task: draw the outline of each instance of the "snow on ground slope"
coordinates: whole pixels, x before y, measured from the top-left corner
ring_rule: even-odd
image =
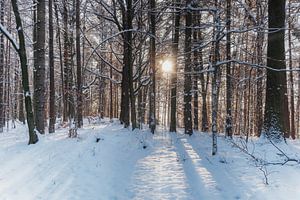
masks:
[[[263,169],[267,174],[269,185],[264,184],[265,180],[263,173],[251,158],[238,149],[232,146],[230,142],[222,137],[218,138],[219,151],[217,156],[211,157],[211,138],[208,134],[197,133],[190,137],[181,134],[169,133],[160,129],[154,136],[147,131],[131,131],[123,128],[117,123],[102,122],[98,124],[87,124],[83,129],[79,130],[79,137],[75,139],[67,138],[67,129],[62,129],[51,135],[40,136],[40,140],[37,144],[28,146],[26,127],[21,125],[16,129],[0,135],[0,200],[130,200],[165,200],[240,199],[300,199],[300,165],[291,162],[284,165],[269,165]],[[249,142],[248,149],[251,154],[271,162],[280,160],[282,156],[275,147],[262,140],[256,140]],[[288,141],[289,145],[280,144],[280,148],[291,157],[296,158],[300,155],[300,141]]]

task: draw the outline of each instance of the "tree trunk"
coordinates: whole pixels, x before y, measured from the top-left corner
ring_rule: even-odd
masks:
[[[132,33],[131,31],[127,31],[125,30],[130,30],[132,27],[131,15],[132,9],[132,0],[126,0],[126,5],[122,10],[123,27],[126,32],[123,35],[123,64],[122,79],[121,88],[122,92],[121,93],[121,112],[120,117],[121,123],[124,123],[124,127],[127,128],[130,124],[130,100],[132,100],[131,96],[132,84],[131,82],[132,80],[131,74],[132,70]],[[133,110],[131,107],[131,111]]]
[[[219,60],[219,56],[220,58],[219,51],[220,43],[219,39],[220,33],[220,16],[219,5],[219,1],[215,0],[215,6],[216,10],[214,14],[214,20],[215,24],[213,41],[213,52],[212,65],[213,69],[212,86],[212,155],[215,155],[217,152],[217,130],[218,104],[219,84],[220,70],[218,65],[217,67],[217,63]]]
[[[226,67],[226,127],[225,125],[226,131],[226,136],[231,137],[232,137],[232,95],[231,76],[231,62],[227,62]],[[226,38],[226,60],[229,61],[231,60],[231,36],[230,32],[231,26],[231,0],[226,0],[226,29],[227,33]]]
[[[274,0],[268,2],[268,11],[269,19],[268,17],[269,27],[268,39],[267,58],[267,66],[274,69],[267,69],[267,75],[266,98],[265,110],[264,125],[264,132],[267,137],[275,141],[281,140],[286,132],[286,123],[284,117],[286,116],[285,112],[289,109],[286,108],[287,104],[285,103],[286,85],[286,71],[280,72],[274,70],[285,70],[286,66],[285,61],[285,48],[284,44],[285,22],[285,0]]]
[[[290,125],[290,131],[292,139],[295,139],[296,137],[296,133],[295,135],[296,130],[295,129],[295,118],[294,114],[295,110],[294,105],[294,82],[293,73],[292,68],[293,70],[292,52],[292,45],[291,30],[292,26],[291,9],[291,0],[289,0],[289,15],[288,26],[289,26],[288,30],[288,34],[289,58],[289,68],[291,71],[289,72],[290,86]]]
[[[256,94],[257,98],[256,103],[256,116],[255,114],[256,122],[256,136],[260,136],[262,131],[263,125],[263,70],[261,69],[257,69],[257,90]],[[263,26],[263,18],[264,20],[263,13],[263,6],[261,0],[258,0],[256,4],[257,17],[258,25],[259,25],[256,42],[257,42],[257,64],[259,65],[263,65],[263,50],[264,34],[262,24]]]
[[[35,36],[36,34],[36,42],[34,39],[34,55],[37,57],[34,57],[34,105],[35,123],[37,130],[42,134],[44,134],[45,124],[45,28],[46,24],[45,19],[45,0],[37,0],[36,2],[37,4],[36,19],[34,31],[36,31]]]
[[[57,2],[58,1],[54,0],[54,5],[56,21],[57,28],[56,33],[57,34],[56,37],[58,45],[59,51],[60,70],[61,84],[61,95],[62,97],[60,101],[60,106],[61,104],[63,109],[64,109],[66,105],[64,105],[65,101],[65,94],[64,81],[64,77],[63,60],[62,50],[61,37],[61,30],[59,20],[58,11]],[[59,112],[60,116],[62,113],[63,122],[65,119],[64,110],[61,110],[60,108]]]
[[[18,116],[19,121],[23,123],[24,124],[25,124],[25,120],[24,107],[24,98],[22,86],[22,82],[20,80],[19,83],[19,90],[18,94],[19,93],[18,97],[19,101]]]
[[[174,32],[172,42],[172,57],[173,67],[174,65],[173,73],[171,73],[171,104],[170,123],[170,132],[176,132],[176,124],[177,118],[176,120],[177,100],[177,59],[178,51],[179,35],[180,15],[180,10],[178,9],[175,10],[174,23]],[[176,5],[180,3],[180,0],[176,0],[174,6],[178,6]]]
[[[49,107],[49,133],[54,133],[55,131],[56,112],[55,109],[55,73],[54,64],[53,39],[53,0],[49,0],[49,61],[50,81],[50,89],[49,96],[50,94]]]
[[[196,49],[194,50],[193,51],[194,56],[193,54],[194,64],[193,62],[194,67],[193,72],[194,70],[193,77],[193,94],[194,92],[193,98],[194,124],[194,128],[195,130],[199,130],[199,116],[198,111],[199,113],[198,96],[198,86],[199,68],[199,53],[198,49]],[[195,44],[199,38],[198,37],[197,30],[194,30],[193,33],[193,40]],[[193,20],[196,25],[200,25],[198,22],[198,17],[195,15],[193,18]]]
[[[28,73],[27,58],[25,46],[25,39],[23,31],[22,23],[19,11],[18,9],[17,0],[11,0],[12,5],[14,14],[15,16],[18,33],[19,39],[19,45],[18,54],[20,58],[21,69],[22,73],[22,80],[23,90],[25,98],[25,106],[27,118],[27,122],[29,131],[29,140],[28,144],[34,144],[38,141],[38,137],[35,132],[34,127],[34,118],[32,109],[32,105],[30,92],[29,85],[29,78]]]
[[[5,118],[4,99],[4,61],[4,36],[2,33],[0,36],[0,132],[3,132],[3,128],[5,125]],[[0,22],[3,26],[4,22],[4,8],[5,4],[4,1],[1,1],[0,6]]]
[[[155,92],[156,84],[156,78],[155,74],[156,70],[155,66],[156,66],[155,58],[156,54],[156,42],[154,36],[155,38],[156,32],[156,14],[155,12],[156,4],[155,0],[150,0],[150,25],[149,25],[151,37],[150,38],[150,65],[151,74],[150,74],[152,82],[150,87],[149,98],[150,103],[149,104],[150,108],[149,109],[149,127],[153,135],[156,128],[156,102],[155,104],[156,98],[156,90]]]
[[[191,76],[191,49],[192,51],[191,44],[191,40],[192,32],[191,28],[192,22],[192,12],[191,10],[187,10],[186,16],[185,35],[185,45],[184,50],[185,54],[184,79],[184,120],[185,134],[193,135],[192,122],[191,99],[191,87],[192,83]],[[191,6],[191,0],[186,0],[186,5],[187,7]]]
[[[83,98],[82,89],[82,81],[81,58],[80,39],[80,0],[76,0],[76,56],[77,74],[77,118],[77,124],[78,128],[82,127],[83,123],[82,111],[83,107],[83,101],[82,96]]]
[[[113,106],[114,102],[113,95],[113,74],[112,70],[113,70],[111,66],[110,69],[110,87],[109,85],[110,89],[110,103],[109,116],[111,121],[113,118],[113,111],[114,113]],[[110,63],[112,63],[112,52],[110,52]]]

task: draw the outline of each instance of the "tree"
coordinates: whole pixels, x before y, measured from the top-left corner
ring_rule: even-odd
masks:
[[[172,41],[172,60],[174,67],[173,72],[171,75],[171,102],[170,125],[170,132],[176,132],[176,125],[177,125],[176,121],[176,117],[177,97],[177,65],[178,67],[177,58],[178,54],[179,36],[180,16],[180,11],[179,7],[176,8],[174,12],[174,31]],[[176,0],[175,2],[174,0],[174,7],[178,6],[177,4],[181,3],[180,2],[180,0]]]
[[[79,129],[83,124],[82,109],[83,100],[82,97],[83,96],[82,91],[82,77],[81,62],[81,58],[80,39],[80,0],[76,0],[76,56],[77,74],[77,116],[77,122],[76,122]]]
[[[200,67],[199,56],[202,54],[199,54],[199,50],[195,48],[194,50],[193,48],[193,66],[194,64],[193,71],[193,96],[194,122],[194,129],[197,130],[199,129],[198,120],[199,122],[199,109],[198,100],[199,102],[198,95],[198,85],[199,71]],[[193,33],[193,40],[194,44],[196,44],[196,42],[199,38],[200,40],[197,30],[194,30]],[[198,16],[194,14],[193,19],[194,26],[196,25],[200,25],[198,22]],[[197,4],[194,5],[197,6]],[[195,46],[197,45],[193,45]]]
[[[22,78],[23,91],[25,98],[25,106],[27,119],[27,123],[29,132],[29,140],[28,144],[34,144],[38,141],[38,137],[34,129],[35,128],[34,123],[34,118],[32,108],[31,96],[30,93],[29,84],[28,67],[26,51],[25,39],[23,29],[21,18],[18,7],[17,0],[11,0],[11,2],[13,10],[15,17],[17,28],[16,26],[17,33],[18,31],[19,44],[16,43],[8,32],[3,26],[4,25],[0,24],[0,30],[7,38],[11,43],[14,48],[17,52],[19,56],[21,66]]]
[[[212,66],[213,70],[212,85],[212,155],[215,155],[217,152],[217,131],[218,103],[218,99],[220,82],[219,77],[220,79],[220,72],[221,72],[219,68],[218,63],[220,56],[220,51],[219,53],[220,47],[220,28],[221,30],[220,23],[221,23],[220,18],[219,1],[215,0],[215,4],[214,19],[215,26],[213,36],[213,51]]]
[[[255,114],[256,122],[256,128],[257,126],[256,132],[256,136],[260,136],[262,130],[263,124],[263,75],[263,69],[257,69],[257,90],[256,94],[257,98],[256,103],[256,116]],[[257,2],[256,0],[256,9],[257,15],[256,19],[258,27],[258,30],[256,38],[257,57],[257,61],[256,61],[258,65],[263,65],[263,45],[264,41],[263,22],[264,22],[263,9],[262,1],[258,0]]]
[[[4,53],[5,55],[4,48],[4,36],[2,33],[0,36],[0,132],[3,132],[3,128],[5,125],[5,117],[4,100]],[[0,4],[0,22],[3,26],[4,22],[4,14],[5,16],[4,9],[4,5],[5,7],[4,1],[1,1]]]
[[[231,62],[227,62],[226,67],[226,127],[226,136],[231,137],[232,137],[232,111],[231,113],[232,105],[232,95],[231,76]],[[226,0],[226,29],[227,33],[226,38],[226,57],[227,61],[230,61],[231,59],[231,36],[230,32],[231,26],[231,0]]]
[[[34,58],[34,106],[35,124],[38,131],[42,134],[44,133],[45,125],[45,32],[45,28],[46,24],[45,17],[45,0],[36,0],[37,7],[36,11],[36,17],[34,25],[34,52],[35,57]]]
[[[54,52],[53,47],[54,43],[53,38],[53,0],[48,0],[49,2],[49,63],[50,83],[50,89],[49,87],[50,92],[49,97],[50,95],[49,106],[49,133],[51,133],[55,132],[55,123],[56,119],[55,104],[55,79],[54,60]]]
[[[156,5],[155,4],[155,0],[150,0],[150,23],[149,27],[151,36],[150,39],[150,60],[151,80],[151,85],[149,95],[150,93],[149,99],[150,103],[149,104],[150,108],[149,109],[149,127],[153,135],[156,128],[156,108],[155,103],[156,99],[155,84],[156,86],[155,74],[156,70],[155,66],[156,64],[155,60],[156,52],[156,45],[155,38],[154,38],[156,34],[156,18],[155,9]]]
[[[191,27],[192,23],[192,10],[188,9],[186,14],[185,25],[185,44],[184,49],[185,55],[185,59],[184,74],[185,72],[184,79],[184,120],[185,134],[193,135],[192,122],[192,118],[191,97],[191,89],[192,84],[191,75],[191,49],[192,51],[191,45],[191,41],[192,31]],[[186,6],[189,7],[191,6],[191,0],[187,0],[186,2]]]
[[[133,104],[134,103],[130,101],[134,98],[132,91],[133,90],[132,77],[132,42],[132,22],[133,18],[132,17],[133,13],[132,6],[132,0],[126,0],[124,3],[127,5],[122,4],[121,2],[122,13],[123,27],[125,31],[123,34],[123,65],[122,76],[121,91],[122,89],[121,98],[121,112],[120,117],[121,123],[124,123],[124,127],[128,127],[130,125],[130,111],[129,109],[131,104],[131,111],[135,110],[132,108]],[[135,128],[133,124],[133,129]],[[133,115],[133,113],[131,113],[131,115]],[[133,116],[131,116],[133,120]]]
[[[292,7],[291,0],[289,0],[289,4],[288,12],[289,16],[288,21],[288,43],[289,51],[288,49],[289,59],[289,70],[292,70],[289,72],[290,90],[290,112],[291,116],[289,116],[290,118],[290,130],[292,139],[295,139],[296,137],[295,122],[295,118],[294,111],[295,113],[294,98],[294,81],[293,73],[292,68],[293,70],[292,45],[292,36],[291,32],[292,26],[291,5]]]
[[[285,61],[285,44],[284,40],[285,28],[285,8],[286,0],[270,0],[268,3],[268,17],[269,27],[268,36],[267,59],[267,67],[268,65],[267,74],[266,96],[265,113],[263,131],[267,137],[273,140],[277,141],[282,139],[286,130],[285,113],[287,110],[285,102],[286,88],[286,75],[285,71],[286,66]]]

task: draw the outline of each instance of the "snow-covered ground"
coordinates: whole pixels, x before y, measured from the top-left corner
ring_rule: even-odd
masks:
[[[197,133],[190,137],[181,134],[169,133],[161,129],[154,136],[146,130],[133,132],[123,128],[117,123],[102,122],[95,124],[86,124],[83,129],[79,130],[79,137],[74,139],[67,138],[67,129],[61,129],[53,134],[42,136],[37,144],[28,146],[26,127],[21,125],[7,133],[0,134],[0,200],[130,200],[167,200],[246,199],[296,199],[300,199],[300,165],[295,162],[289,162],[284,165],[271,165],[264,166],[259,162],[255,162],[251,157],[232,145],[230,141],[220,136],[218,140],[218,153],[215,157],[211,156],[211,138],[209,134]],[[248,143],[248,152],[254,156],[270,162],[277,162],[285,159],[281,152],[272,145],[263,140],[255,140]],[[290,157],[298,159],[300,154],[300,141],[288,141],[288,145],[280,143],[279,147]],[[235,137],[235,143],[240,145],[245,144]],[[265,184],[264,172],[267,173],[268,185]]]

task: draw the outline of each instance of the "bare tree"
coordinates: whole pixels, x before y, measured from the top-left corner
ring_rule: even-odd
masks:
[[[39,141],[38,140],[38,136],[36,135],[34,123],[34,118],[32,108],[31,96],[29,86],[28,65],[27,60],[26,49],[25,40],[22,23],[21,18],[19,11],[17,2],[16,0],[12,0],[11,2],[13,10],[15,16],[16,24],[17,25],[16,29],[18,33],[19,43],[15,42],[11,35],[9,33],[3,26],[4,25],[0,24],[0,30],[7,38],[11,43],[14,48],[17,52],[19,56],[21,66],[23,91],[25,98],[25,106],[27,119],[27,123],[29,131],[29,140],[28,144],[34,144]]]

